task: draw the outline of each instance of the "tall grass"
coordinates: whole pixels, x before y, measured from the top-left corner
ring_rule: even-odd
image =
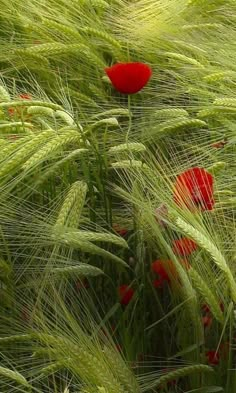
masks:
[[[235,356],[235,311],[236,289],[235,248],[236,244],[235,207],[235,120],[236,110],[235,87],[235,26],[236,6],[233,0],[216,1],[184,0],[117,0],[23,1],[2,1],[0,12],[1,59],[0,116],[0,236],[1,242],[0,265],[0,354],[0,386],[2,392],[87,393],[164,392],[233,393],[236,389]],[[193,167],[203,168],[214,177],[214,206],[213,210],[195,209],[176,203],[176,178]],[[116,92],[103,69],[117,62],[143,61],[152,67],[152,78],[141,92],[129,97]],[[184,238],[195,243],[192,252],[176,252],[175,243]],[[122,288],[127,288],[128,300],[122,299]],[[159,266],[159,276],[154,266]]]

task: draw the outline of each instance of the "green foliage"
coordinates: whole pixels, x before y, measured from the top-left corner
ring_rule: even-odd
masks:
[[[235,62],[235,35],[236,5],[234,0],[136,0],[131,2],[127,0],[46,0],[3,0],[0,8],[1,68],[0,101],[0,243],[0,392],[78,393],[203,392],[220,392],[231,393],[236,390],[235,363],[235,320],[236,284],[235,251],[236,247],[235,202],[236,181],[235,148],[236,135]],[[193,185],[195,209],[176,203],[176,176],[193,167],[205,168],[214,178],[213,210],[202,209],[196,201],[199,197]],[[117,93],[103,69],[117,62],[146,62],[152,69],[152,77],[143,90],[131,96]],[[184,238],[194,242],[194,250],[176,250],[175,243]]]

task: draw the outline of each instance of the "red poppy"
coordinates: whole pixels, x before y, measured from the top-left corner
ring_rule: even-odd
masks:
[[[205,329],[206,328],[211,327],[213,319],[212,321],[212,318],[209,316],[206,316],[202,317],[202,323]]]
[[[113,226],[112,226],[114,231],[121,236],[125,236],[127,234],[128,230],[119,226],[118,224],[113,224]]]
[[[157,260],[152,263],[151,268],[152,271],[160,277],[152,282],[155,288],[163,288],[164,285],[166,281],[166,283],[170,283],[171,281],[171,277],[178,279],[177,278],[177,272],[174,263],[170,260],[161,261],[163,260]],[[187,260],[184,259],[180,261],[181,265],[187,269],[189,269],[191,265],[189,263]]]
[[[110,67],[105,68],[105,72],[111,81],[115,89],[121,93],[126,94],[134,94],[140,91],[148,82],[152,74],[151,68],[146,64],[138,62],[132,62],[128,63],[117,63]]]
[[[154,288],[161,289],[164,287],[165,280],[161,278],[162,279],[157,279],[153,281],[153,284]]]
[[[219,364],[220,356],[219,358],[219,353],[215,351],[208,351],[206,354],[206,356],[208,360],[208,364],[211,365],[217,365]]]
[[[174,240],[173,243],[173,249],[174,253],[180,256],[187,256],[189,255],[196,250],[198,246],[197,245],[194,241],[188,238],[180,238],[182,239]]]
[[[11,107],[9,109],[8,107],[8,112],[9,116],[14,116],[15,114],[15,108]]]
[[[9,116],[13,116],[15,115],[19,116],[21,114],[22,108],[22,107],[17,106],[19,107],[12,107],[8,108],[8,112]],[[31,95],[27,93],[23,93],[23,94],[18,95],[18,98],[24,100],[31,100],[32,98],[32,96]]]
[[[19,139],[19,135],[15,134],[11,134],[6,137],[8,140],[12,140],[13,141]]]
[[[129,304],[132,299],[132,298],[134,294],[134,290],[127,285],[125,284],[123,285],[121,285],[118,289],[119,293],[120,303],[125,306]]]
[[[76,283],[76,288],[77,292],[81,291],[83,289],[87,289],[89,288],[89,284],[87,280],[85,279],[83,280],[78,280]]]
[[[165,281],[169,283],[170,282],[170,278],[168,273],[167,272],[166,267],[168,267],[169,273],[172,268],[173,270],[173,265],[172,261],[169,260],[165,261],[159,260],[155,260],[151,265],[151,270],[159,276],[159,280],[156,280],[156,284],[153,285],[157,287],[158,287],[158,281],[165,282]]]
[[[203,304],[201,308],[202,308],[202,311],[206,312],[204,313],[209,313],[211,311],[208,305],[207,304]]]
[[[219,149],[224,147],[227,143],[227,141],[221,141],[211,144],[212,147],[215,148]]]
[[[203,304],[201,308],[202,308],[202,310],[206,313],[210,313],[211,311],[210,307],[206,304]],[[224,305],[221,301],[219,304],[219,305],[222,312],[224,312]]]
[[[204,169],[202,168],[196,167],[188,170],[177,176],[176,181],[174,185],[174,200],[177,204],[181,206],[185,206],[191,210],[193,210],[197,207],[204,211],[205,210],[212,210],[214,205],[213,190],[213,184],[214,180],[213,176]]]
[[[32,98],[32,96],[30,94],[26,93],[22,94],[20,94],[19,97],[20,98],[24,100],[31,100]]]

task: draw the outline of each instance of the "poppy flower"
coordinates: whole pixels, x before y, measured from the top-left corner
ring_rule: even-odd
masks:
[[[190,239],[185,237],[177,240],[174,240],[172,244],[173,244],[173,249],[174,253],[180,256],[187,256],[189,255],[196,250],[198,246],[197,245],[194,241]]]
[[[140,91],[148,82],[152,74],[151,68],[146,64],[138,62],[131,62],[129,63],[117,63],[110,67],[105,68],[105,71],[115,89],[121,93],[126,94],[134,94]]]
[[[206,356],[208,360],[208,364],[211,365],[217,365],[219,364],[220,356],[219,358],[219,353],[215,351],[208,351],[207,353],[206,351]]]
[[[9,109],[8,107],[8,112],[9,116],[14,116],[15,112],[15,108],[11,107]]]
[[[11,134],[5,137],[7,138],[7,139],[11,141],[13,141],[19,139],[19,135],[15,134]]]
[[[32,96],[30,94],[26,93],[22,94],[20,94],[19,97],[20,99],[27,100],[31,100],[32,98]]]
[[[202,323],[204,328],[208,328],[208,327],[210,328],[212,324],[212,320],[213,321],[211,317],[209,316],[206,316],[202,317]]]
[[[120,303],[125,306],[129,304],[132,299],[132,298],[134,294],[134,290],[127,285],[125,284],[123,285],[122,285],[118,288]]]
[[[166,280],[165,280],[161,278],[162,279],[157,279],[153,281],[153,284],[154,288],[161,289],[163,289],[164,285]]]
[[[159,276],[159,280],[155,280],[158,281],[165,282],[165,281],[169,283],[170,282],[170,278],[168,273],[167,272],[166,267],[168,266],[169,273],[172,268],[173,270],[173,265],[172,261],[169,260],[165,261],[159,260],[155,260],[151,265],[151,270],[156,274]],[[156,284],[157,285],[158,285],[157,281]]]
[[[12,107],[8,108],[8,112],[9,116],[13,116],[15,115],[19,116],[21,114],[22,108],[22,107],[17,106],[19,107]],[[23,93],[23,94],[18,95],[18,98],[24,100],[31,100],[32,98],[32,96],[31,95],[27,93]]]
[[[207,304],[203,304],[201,308],[203,309],[201,310],[207,313],[209,313],[211,311],[208,305]]]
[[[206,304],[203,304],[201,308],[202,308],[202,310],[206,313],[210,313],[211,311],[210,307]],[[219,305],[222,312],[224,312],[224,305],[221,301],[219,304]]]
[[[204,169],[199,167],[195,167],[188,170],[177,176],[176,181],[174,185],[174,201],[180,206],[186,206],[188,209],[193,211],[196,208],[200,208],[202,211],[207,210],[212,210],[214,206],[213,189],[213,184],[214,180],[213,176]]]
[[[227,141],[221,141],[211,144],[211,147],[219,149],[224,147],[227,143]]]
[[[118,224],[113,224],[113,226],[112,227],[115,232],[121,236],[125,236],[127,234],[128,230],[119,226]]]
[[[153,284],[155,288],[163,288],[165,282],[169,284],[171,281],[171,277],[173,277],[177,278],[177,272],[174,263],[170,260],[161,261],[163,260],[157,260],[152,263],[151,268],[152,271],[159,276],[155,281],[154,279]],[[182,266],[189,270],[190,266],[190,265],[187,260],[184,259],[179,262],[183,265]]]
[[[89,288],[89,284],[87,280],[83,279],[85,280],[78,280],[76,283],[76,291],[78,292],[82,290],[83,289],[87,289]]]

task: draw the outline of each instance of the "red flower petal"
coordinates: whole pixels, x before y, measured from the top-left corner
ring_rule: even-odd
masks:
[[[9,109],[8,107],[8,112],[9,116],[14,116],[16,111],[15,112],[15,108],[11,107]]]
[[[128,230],[119,226],[118,224],[115,224],[112,226],[114,231],[121,236],[125,236],[127,234]]]
[[[105,72],[111,81],[115,89],[121,93],[126,94],[134,94],[141,90],[148,82],[152,74],[151,68],[146,64],[138,62],[131,63],[118,63],[110,67],[105,68]]]
[[[219,363],[220,358],[219,357],[219,353],[215,351],[208,351],[206,354],[206,356],[208,360],[209,365],[218,365]]]
[[[125,284],[123,285],[122,285],[118,288],[120,301],[121,304],[126,306],[127,305],[129,304],[132,299],[132,298],[134,294],[134,290],[127,285]]]
[[[24,100],[31,100],[32,98],[33,97],[29,94],[25,93],[26,94],[20,94],[19,97],[20,98]]]
[[[203,304],[202,307],[201,307],[204,312],[209,313],[211,311],[209,306],[207,304]]]
[[[157,279],[153,281],[153,286],[158,289],[162,289],[164,286],[165,280],[161,279]]]
[[[214,179],[212,175],[202,168],[195,167],[188,170],[177,176],[176,181],[174,185],[174,201],[180,206],[185,206],[191,210],[193,210],[197,207],[201,209],[202,211],[207,210],[212,210],[214,205],[213,190],[213,185]]]
[[[211,317],[207,316],[203,316],[205,317],[202,317],[202,323],[204,327],[205,328],[210,327],[212,325],[212,321],[213,321]]]
[[[158,279],[154,280],[153,284],[155,288],[163,288],[165,282],[169,283],[171,282],[171,278],[177,279],[178,277],[176,268],[174,264],[171,260],[164,260],[166,261],[159,260],[155,260],[151,265],[151,269],[154,273],[158,275],[159,277]],[[184,259],[179,261],[186,270],[190,268],[191,266],[187,260]]]
[[[170,278],[166,270],[166,266],[170,272],[170,267],[173,268],[173,264],[172,262],[168,260],[168,261],[157,260],[153,262],[151,266],[151,270],[159,276],[160,280],[156,280],[159,281],[165,281],[170,282]]]
[[[196,250],[198,246],[197,245],[194,241],[188,238],[180,238],[182,239],[174,240],[173,243],[173,249],[174,253],[180,256],[187,256],[189,255]]]
[[[89,288],[89,284],[87,280],[85,279],[81,280],[78,280],[76,283],[76,288],[77,292],[81,291],[83,289],[87,289]]]
[[[203,304],[201,308],[202,308],[202,310],[206,313],[210,313],[211,311],[210,307],[206,304]],[[221,301],[219,304],[219,306],[222,312],[224,312],[224,305]]]
[[[227,141],[221,141],[211,144],[212,147],[215,148],[219,149],[224,147],[227,143]]]

